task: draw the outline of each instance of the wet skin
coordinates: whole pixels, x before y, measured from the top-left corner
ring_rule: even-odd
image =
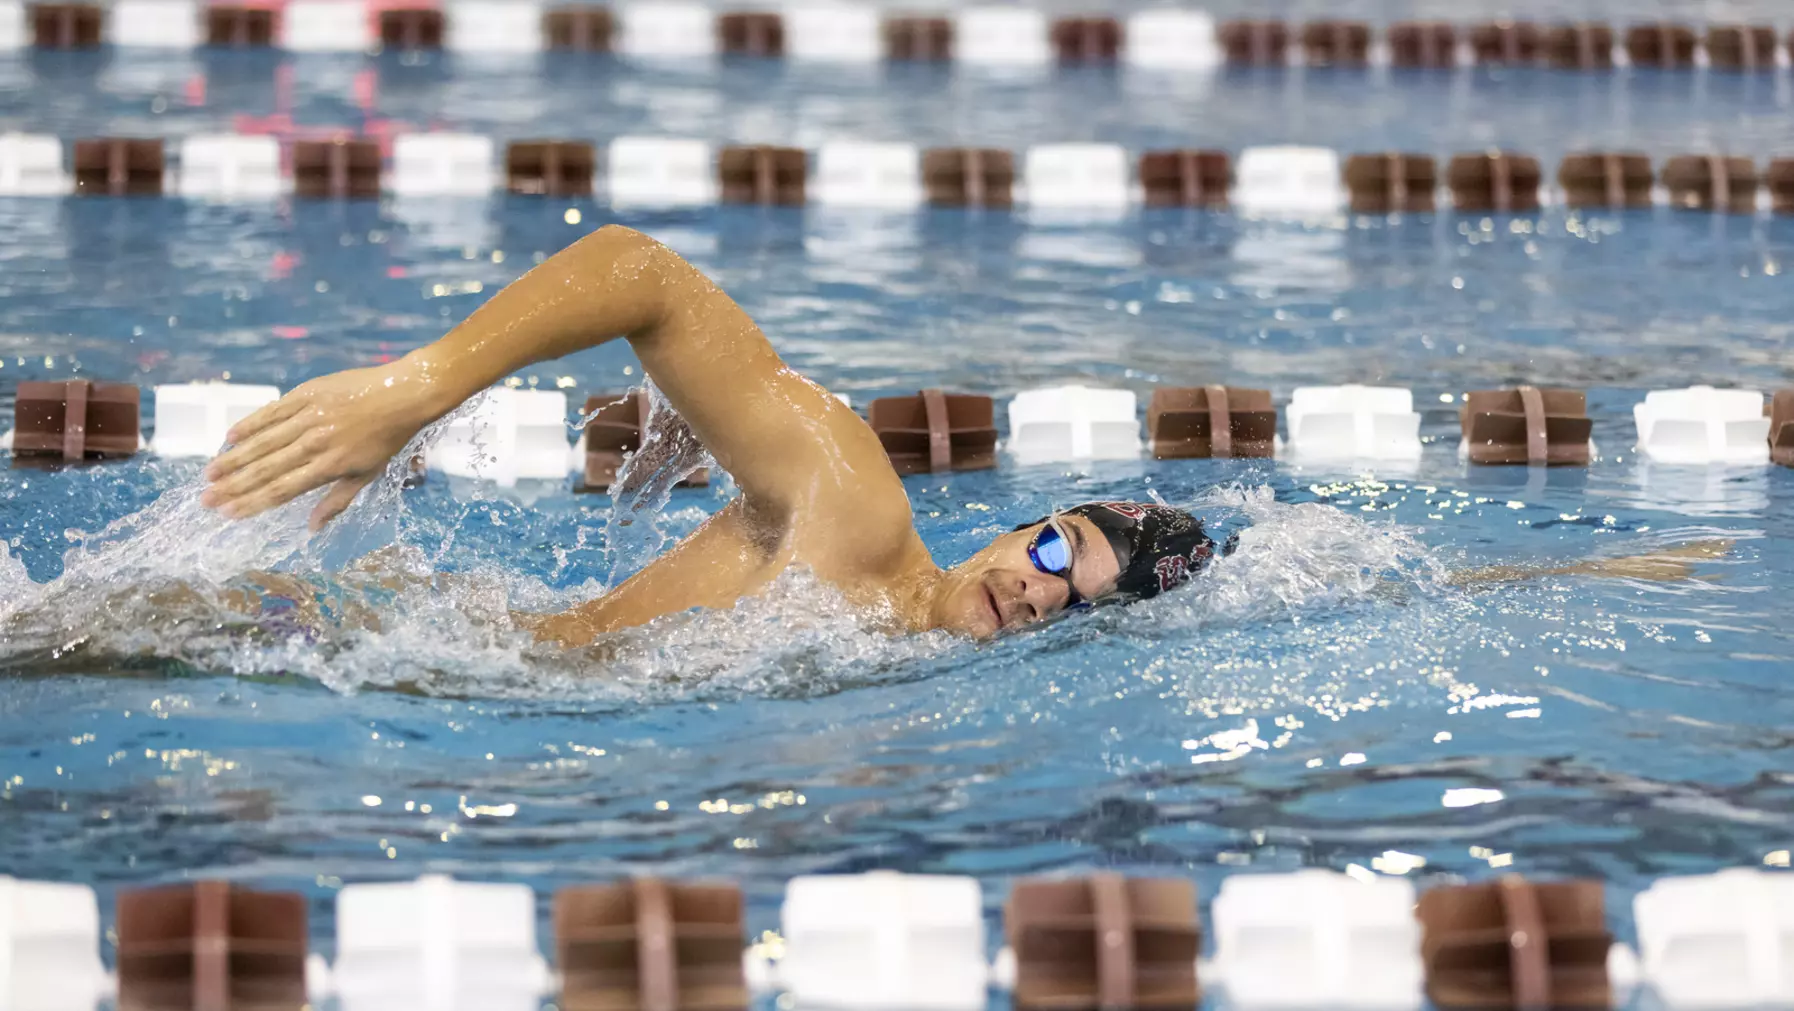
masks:
[[[208,466],[202,503],[230,519],[247,518],[323,487],[310,521],[316,530],[342,512],[422,428],[505,377],[532,365],[619,338],[628,340],[648,374],[739,488],[741,493],[680,544],[614,590],[559,614],[516,615],[540,639],[578,647],[607,632],[696,607],[724,608],[760,590],[790,566],[803,566],[840,590],[876,624],[892,632],[940,629],[980,639],[1050,618],[1064,610],[1072,589],[1087,600],[1112,587],[1119,571],[1114,553],[1088,520],[1066,518],[1075,554],[1069,580],[1037,570],[1026,551],[1036,528],[1004,534],[962,564],[946,570],[935,563],[913,526],[909,501],[876,436],[861,417],[781,361],[760,329],[725,293],[671,250],[636,231],[612,225],[587,236],[505,288],[443,338],[392,363],[328,375],[305,383],[232,428],[228,449]]]

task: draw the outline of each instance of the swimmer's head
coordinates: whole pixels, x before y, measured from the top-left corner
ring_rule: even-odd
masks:
[[[1079,506],[1013,529],[953,569],[934,607],[935,625],[980,639],[1054,617],[1068,609],[1098,602],[1150,598],[1187,580],[1214,554],[1215,546],[1196,517],[1175,508],[1146,503],[1100,502]]]

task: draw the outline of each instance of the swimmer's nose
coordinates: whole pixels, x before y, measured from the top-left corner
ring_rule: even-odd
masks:
[[[1048,576],[1022,576],[1020,580],[1021,598],[1028,608],[1027,620],[1035,621],[1063,610],[1069,602],[1069,585],[1064,579]]]

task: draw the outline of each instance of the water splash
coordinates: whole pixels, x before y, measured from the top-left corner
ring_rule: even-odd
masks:
[[[1226,486],[1209,491],[1193,507],[1206,514],[1235,512],[1251,524],[1240,531],[1239,548],[1210,567],[1196,581],[1184,606],[1193,622],[1237,624],[1303,615],[1413,588],[1437,588],[1445,574],[1432,551],[1417,540],[1413,531],[1388,523],[1372,523],[1329,504],[1277,502],[1270,487]]]
[[[642,450],[626,462],[599,534],[600,570],[578,585],[552,586],[502,553],[454,545],[470,514],[495,503],[477,497],[437,511],[407,507],[407,465],[472,403],[423,432],[323,536],[308,537],[304,522],[321,491],[250,521],[222,523],[200,505],[197,478],[95,534],[75,534],[61,577],[33,584],[17,559],[0,549],[0,669],[18,672],[168,670],[239,675],[298,675],[339,692],[390,690],[454,696],[567,698],[619,704],[738,695],[807,696],[874,682],[924,676],[947,663],[983,662],[985,652],[1052,648],[1057,635],[981,647],[942,633],[891,637],[806,570],[791,570],[731,609],[669,615],[572,652],[538,644],[513,622],[513,613],[558,611],[597,595],[661,551],[675,529],[701,522],[702,510],[668,509],[674,484],[697,468],[714,464],[677,413],[650,387],[651,407]],[[1134,607],[1101,612],[1073,633],[1149,643],[1171,628],[1234,626],[1242,643],[1266,622],[1295,625],[1339,607],[1364,606],[1397,587],[1430,587],[1437,565],[1410,533],[1319,504],[1279,504],[1269,487],[1221,489],[1195,503],[1206,515],[1231,514],[1250,524],[1235,555],[1218,561],[1188,587]]]
[[[683,417],[677,413],[652,381],[645,384],[650,406],[639,450],[624,461],[611,490],[612,506],[605,530],[605,551],[609,563],[608,580],[613,586],[644,566],[669,545],[661,520],[677,483],[700,469],[709,468],[716,477],[725,476]]]

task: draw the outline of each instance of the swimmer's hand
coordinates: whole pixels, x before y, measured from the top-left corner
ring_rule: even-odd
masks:
[[[227,435],[228,450],[211,462],[204,473],[209,486],[200,501],[229,519],[245,518],[284,504],[312,490],[329,485],[330,489],[310,515],[310,528],[316,531],[345,509],[421,429],[443,413],[428,395],[430,384],[409,359],[377,367],[344,371],[309,381],[239,422]]]
[[[589,646],[595,637],[596,631],[589,621],[576,612],[549,614],[511,611],[510,616],[514,626],[520,630],[532,633],[538,643],[550,643],[568,649]]]

